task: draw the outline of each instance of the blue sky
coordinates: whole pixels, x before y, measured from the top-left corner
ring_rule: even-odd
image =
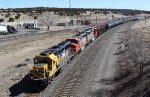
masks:
[[[150,0],[71,0],[72,7],[75,8],[110,8],[127,9],[135,9],[146,10],[150,10]],[[37,7],[41,6],[46,7],[69,7],[69,0],[0,0],[0,8],[16,8],[20,7],[18,8],[27,7]]]

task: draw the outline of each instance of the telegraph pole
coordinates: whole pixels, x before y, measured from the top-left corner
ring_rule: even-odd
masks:
[[[69,0],[69,8],[71,8],[71,0]]]
[[[96,15],[96,26],[97,24],[97,13]]]
[[[146,24],[146,13],[144,17],[145,19],[145,26]]]
[[[71,10],[71,0],[69,0],[69,7]],[[69,23],[69,28],[71,24],[71,20]],[[70,15],[69,18],[70,20]]]

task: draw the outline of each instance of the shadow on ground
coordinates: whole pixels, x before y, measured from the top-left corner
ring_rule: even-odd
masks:
[[[143,96],[144,97],[150,97],[150,91]]]
[[[12,97],[17,96],[23,93],[39,93],[45,89],[46,87],[43,85],[41,85],[41,82],[36,82],[38,81],[34,82],[31,83],[28,78],[28,75],[26,75],[20,82],[15,84],[9,88],[9,90],[11,94],[8,96],[14,96]]]

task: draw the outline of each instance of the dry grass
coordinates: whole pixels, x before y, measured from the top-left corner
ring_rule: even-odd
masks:
[[[117,68],[116,75],[114,79],[115,88],[111,91],[111,97],[141,97],[147,93],[149,90],[150,92],[150,57],[149,59],[150,53],[150,28],[148,27],[144,27],[146,28],[141,28],[129,30],[131,31],[127,33],[124,33],[124,37],[122,39],[121,43],[117,43],[121,45],[126,44],[124,49],[120,49],[121,47],[121,46],[117,49],[119,50],[118,53],[116,53],[119,57],[118,62],[116,66]],[[143,66],[143,70],[142,75],[140,71],[141,69],[139,63],[141,62]],[[143,60],[139,60],[139,57],[143,58]],[[136,36],[140,34],[140,37]],[[141,47],[137,49],[138,46],[140,46]],[[139,54],[139,53],[141,53],[140,57]]]

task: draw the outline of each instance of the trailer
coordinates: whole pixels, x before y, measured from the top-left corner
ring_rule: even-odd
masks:
[[[4,35],[9,34],[13,34],[18,32],[14,27],[7,25],[8,26],[2,25],[0,27],[0,34]]]
[[[35,29],[39,30],[43,28],[37,25],[39,24],[35,23],[24,23],[23,26],[24,27],[27,29]]]
[[[7,29],[9,34],[14,34],[19,32],[12,26],[7,25]]]

